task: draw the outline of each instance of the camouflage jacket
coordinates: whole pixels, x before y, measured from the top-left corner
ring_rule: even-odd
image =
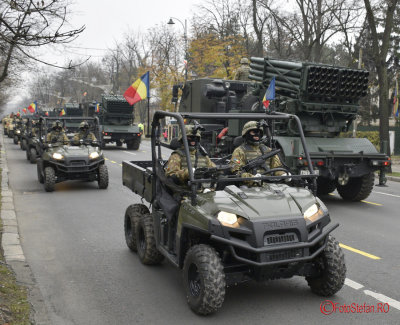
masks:
[[[251,145],[245,143],[235,149],[232,155],[230,163],[231,167],[231,171],[235,174],[241,177],[252,177],[253,174],[265,172],[268,168],[271,169],[281,167],[282,165],[278,155],[274,155],[274,156],[267,159],[264,166],[260,166],[257,170],[252,173],[243,171],[242,168],[244,166],[251,160],[260,156],[263,155],[263,152],[269,152],[272,150],[270,148],[262,144],[260,145]],[[283,170],[274,173],[277,176],[284,174]],[[259,147],[263,146],[263,151]]]
[[[80,140],[89,141],[97,141],[96,137],[95,136],[92,132],[87,132],[87,133],[79,131],[78,133],[74,134],[72,141],[73,144],[78,145],[80,141]]]
[[[47,134],[47,143],[54,143],[57,145],[67,145],[69,144],[69,140],[64,131],[60,132],[54,131],[54,130]]]
[[[189,179],[189,172],[187,166],[186,158],[182,150],[177,150],[172,153],[167,163],[166,172],[166,176],[176,176],[180,183],[183,184]],[[199,153],[197,163],[197,167],[215,167],[215,165],[208,156],[205,156]],[[190,151],[190,157],[192,166],[194,169],[195,161],[196,150],[192,150],[194,151]]]
[[[248,75],[249,77],[250,67],[247,65],[244,64],[240,66],[235,75],[235,80],[249,81]]]

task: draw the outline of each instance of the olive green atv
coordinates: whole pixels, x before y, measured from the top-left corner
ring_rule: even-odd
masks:
[[[80,141],[79,145],[60,145],[46,142],[47,132],[49,129],[49,123],[53,122],[62,118],[40,118],[39,125],[40,134],[39,139],[37,163],[37,173],[39,182],[44,184],[44,188],[48,192],[54,191],[56,183],[71,180],[97,181],[100,189],[107,189],[109,180],[108,177],[108,171],[102,151],[99,147],[99,143],[92,141]],[[98,130],[98,122],[96,118],[87,118],[88,123],[92,122],[95,130]]]
[[[344,255],[337,241],[329,234],[339,225],[331,222],[328,210],[322,201],[316,197],[316,176],[311,168],[309,175],[296,175],[274,176],[275,171],[287,171],[286,167],[267,170],[263,175],[245,179],[230,173],[229,156],[215,161],[216,168],[200,168],[193,170],[184,126],[184,119],[194,122],[194,119],[219,118],[260,120],[266,128],[272,119],[292,119],[301,130],[300,120],[294,115],[277,113],[270,115],[254,113],[243,114],[175,113],[156,111],[152,125],[152,161],[123,161],[123,184],[149,203],[153,209],[142,203],[131,204],[126,211],[124,221],[125,239],[130,250],[137,252],[141,263],[148,265],[159,264],[165,259],[182,270],[185,293],[190,308],[197,314],[206,315],[217,311],[224,302],[226,286],[251,280],[261,281],[291,277],[296,275],[305,277],[312,291],[320,296],[331,296],[340,290],[344,284],[346,273]],[[186,186],[177,185],[172,178],[166,177],[164,170],[166,162],[162,157],[162,147],[177,150],[176,140],[167,145],[160,140],[162,119],[168,116],[176,119],[183,134],[183,141],[189,174],[189,180]],[[244,168],[265,164],[265,159],[279,153],[278,149],[263,155],[262,159],[251,160]],[[302,135],[306,158],[311,166],[309,154]],[[257,186],[249,187],[243,184],[251,180],[257,182]]]

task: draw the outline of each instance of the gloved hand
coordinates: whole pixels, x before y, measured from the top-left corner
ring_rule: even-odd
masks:
[[[282,176],[291,176],[291,173],[289,172],[285,173],[283,173]],[[284,181],[287,183],[291,182],[292,179],[290,178],[286,178]]]
[[[255,183],[261,184],[262,180],[254,180]],[[255,176],[254,174],[254,177],[259,177],[263,176],[259,173],[258,172]]]

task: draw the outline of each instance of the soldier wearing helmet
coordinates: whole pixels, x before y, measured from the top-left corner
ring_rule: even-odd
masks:
[[[240,61],[241,66],[239,68],[236,72],[235,77],[234,79],[236,80],[249,81],[249,78],[248,78],[250,70],[249,61],[247,58],[242,58]]]
[[[181,147],[177,150],[173,151],[167,163],[166,170],[166,176],[172,177],[176,182],[180,184],[184,184],[189,178],[189,174],[186,157],[183,145],[182,132],[181,132],[178,139],[181,143]],[[198,149],[201,136],[200,130],[195,128],[195,125],[186,125],[185,130],[189,147],[191,164],[193,168],[208,167],[215,167],[215,165],[205,153]]]
[[[72,140],[72,142],[74,145],[78,145],[80,144],[80,140],[84,140],[82,141],[87,142],[97,141],[97,139],[93,133],[89,131],[89,125],[87,121],[82,121],[80,124],[79,128],[79,132],[77,132],[74,136]]]
[[[68,137],[66,135],[63,128],[61,121],[58,120],[54,122],[52,126],[52,130],[47,134],[47,139],[46,139],[48,143],[53,143],[51,144],[56,145],[60,146],[64,144],[64,145],[68,145],[69,143]]]
[[[244,142],[238,147],[233,152],[230,163],[232,172],[237,175],[244,178],[256,176],[260,176],[264,172],[270,169],[282,167],[282,164],[278,155],[274,155],[266,160],[264,165],[259,167],[253,173],[247,172],[243,172],[241,168],[250,161],[272,150],[270,148],[260,142],[263,135],[263,130],[257,121],[249,121],[244,126],[242,130],[242,137],[244,138]],[[277,177],[286,173],[282,171],[278,171],[274,173]],[[255,185],[255,182],[245,182],[246,185]]]

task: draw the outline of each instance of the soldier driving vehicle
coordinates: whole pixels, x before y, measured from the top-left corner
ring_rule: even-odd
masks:
[[[36,163],[37,156],[39,151],[39,145],[40,143],[38,138],[39,134],[39,131],[38,118],[34,117],[36,118],[29,118],[28,120],[26,129],[25,134],[23,140],[25,144],[26,152],[26,159],[30,161],[31,165],[32,164]]]
[[[45,190],[49,192],[54,191],[56,183],[69,180],[97,181],[100,189],[104,189],[108,187],[108,172],[102,152],[97,141],[86,139],[79,139],[79,146],[71,146],[63,130],[63,123],[64,119],[55,121],[50,133],[46,135],[48,124],[55,120],[52,118],[40,118],[39,135],[40,142],[38,147],[39,149],[37,161],[37,169],[38,179],[40,183],[44,183]],[[94,132],[99,132],[97,118],[87,118],[87,121],[93,123]],[[69,117],[70,121],[75,118]]]
[[[250,113],[246,114],[178,113],[156,111],[153,118],[151,133],[152,161],[123,161],[123,184],[151,204],[152,210],[142,203],[130,205],[126,210],[124,222],[126,244],[132,251],[137,252],[142,264],[159,264],[165,259],[182,270],[185,290],[189,306],[195,313],[206,315],[217,311],[223,304],[226,286],[251,280],[262,281],[269,279],[289,278],[296,275],[305,277],[312,291],[318,295],[331,296],[340,290],[345,283],[346,269],[343,253],[338,242],[329,234],[339,225],[331,222],[329,213],[323,202],[314,196],[316,183],[304,137],[302,133],[300,137],[305,151],[305,159],[308,163],[310,175],[276,175],[289,172],[285,167],[266,168],[264,175],[247,177],[230,173],[231,167],[227,158],[215,159],[212,167],[197,167],[194,171],[190,149],[190,132],[187,139],[184,118],[196,125],[195,120],[215,119],[246,120],[258,121],[262,126],[271,125],[272,120],[292,120],[301,131],[301,122],[296,116],[288,114],[271,115]],[[175,118],[182,134],[183,147],[179,146],[184,154],[180,158],[186,160],[188,179],[183,181],[186,186],[179,186],[167,175],[166,162],[162,157],[162,148],[177,149],[173,140],[169,145],[160,140],[164,117]],[[256,169],[265,166],[265,161],[277,154],[280,150],[273,150],[253,159],[248,160],[243,170],[250,166]],[[251,187],[240,185],[247,181],[260,181],[261,186]],[[284,182],[290,178],[302,186],[294,187]]]
[[[81,140],[86,142],[87,141],[97,141],[96,136],[91,132],[89,128],[89,123],[88,125],[87,121],[82,121],[79,126],[79,132],[76,133],[73,137],[72,141],[71,141],[73,145],[79,145]]]

